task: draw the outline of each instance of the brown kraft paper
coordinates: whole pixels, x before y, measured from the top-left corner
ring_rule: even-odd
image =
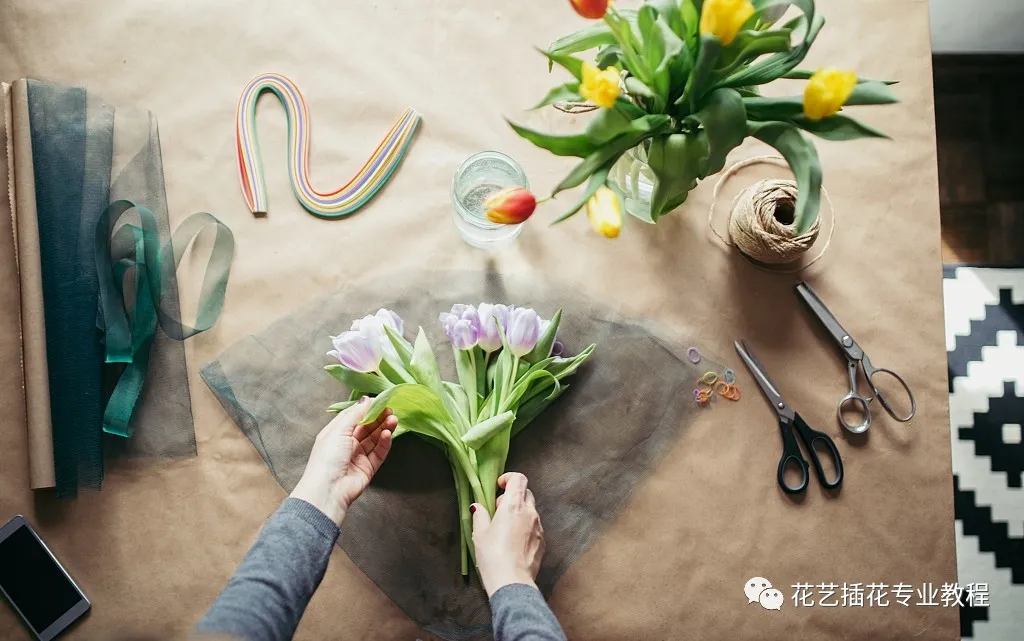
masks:
[[[818,10],[829,19],[802,68],[849,67],[865,77],[898,80],[899,105],[849,109],[894,140],[816,142],[839,224],[828,255],[803,275],[766,274],[709,240],[706,225],[715,176],[698,186],[685,204],[654,227],[631,220],[615,242],[593,234],[582,215],[552,228],[547,225],[572,198],[544,204],[513,246],[488,255],[463,244],[452,225],[449,187],[455,167],[483,148],[504,151],[522,164],[536,193],[547,194],[574,165],[515,136],[504,116],[540,129],[580,129],[585,119],[546,109],[524,112],[564,77],[533,49],[588,24],[563,1],[467,3],[460,0],[296,3],[99,0],[86,7],[70,0],[10,0],[0,11],[0,78],[34,77],[90,87],[112,105],[150,108],[159,119],[172,228],[195,210],[212,211],[232,228],[238,245],[223,315],[214,329],[186,343],[199,457],[180,461],[119,460],[109,464],[103,490],[64,504],[34,498],[27,481],[28,433],[15,415],[0,434],[0,515],[24,512],[95,604],[92,613],[67,638],[182,637],[210,605],[284,495],[266,465],[198,376],[198,369],[236,341],[342,284],[420,268],[536,273],[628,314],[692,337],[735,370],[743,399],[699,414],[589,550],[555,586],[550,603],[571,638],[589,641],[687,639],[959,639],[958,609],[891,604],[887,607],[795,607],[791,597],[796,583],[953,583],[956,577],[928,4],[919,0],[819,1]],[[403,164],[369,207],[342,221],[324,221],[304,213],[291,194],[286,172],[286,120],[273,98],[261,100],[257,123],[271,200],[267,217],[253,218],[239,192],[233,122],[239,93],[251,76],[268,70],[288,74],[305,94],[312,122],[311,178],[317,189],[332,190],[352,177],[405,106],[418,108],[425,120]],[[835,405],[846,392],[845,361],[792,292],[797,280],[807,280],[876,363],[902,373],[918,397],[918,415],[909,426],[878,413],[866,439],[845,439],[835,421]],[[775,416],[732,349],[736,338],[746,338],[787,399],[811,425],[833,436],[844,459],[846,479],[839,496],[828,496],[813,478],[803,501],[787,500],[775,482],[781,447]],[[297,639],[428,639],[337,549],[298,630]],[[787,598],[779,612],[748,603],[741,587],[755,575],[769,579]],[[200,288],[199,262],[186,257],[178,274],[187,319]],[[783,170],[754,166],[740,173],[720,195],[725,207],[742,187]],[[15,310],[0,309],[0,347],[17,349]],[[728,163],[772,151],[750,140],[732,154]],[[0,628],[26,639],[9,610],[0,607]],[[787,81],[764,88],[769,95],[797,94],[803,84]],[[0,386],[4,408],[19,389]],[[9,254],[0,252],[4,275],[13,276]],[[0,293],[10,296],[18,281],[5,278]]]

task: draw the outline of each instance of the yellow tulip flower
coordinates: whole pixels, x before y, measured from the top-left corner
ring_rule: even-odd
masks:
[[[613,190],[606,186],[601,186],[588,200],[586,204],[586,215],[593,229],[598,233],[608,238],[616,238],[619,234],[623,223],[622,205],[618,196]]]
[[[755,9],[750,0],[705,0],[701,12],[699,29],[701,34],[714,36],[720,39],[725,46],[732,43],[740,30],[750,17],[754,15]]]
[[[803,103],[804,113],[809,119],[817,121],[837,113],[849,98],[857,83],[857,75],[852,71],[845,71],[834,69],[820,69],[811,76],[805,89]]]
[[[582,78],[579,91],[583,97],[599,107],[609,108],[613,107],[620,92],[619,79],[620,71],[612,65],[602,71],[592,64],[583,61],[582,70]]]

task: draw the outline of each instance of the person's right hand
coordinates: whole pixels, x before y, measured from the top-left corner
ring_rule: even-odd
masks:
[[[510,472],[502,475],[496,483],[506,491],[498,498],[494,518],[490,518],[485,507],[475,503],[470,507],[473,514],[473,540],[480,577],[488,597],[506,585],[520,583],[536,587],[535,581],[545,548],[544,535],[532,492],[527,487],[527,478],[523,474]]]

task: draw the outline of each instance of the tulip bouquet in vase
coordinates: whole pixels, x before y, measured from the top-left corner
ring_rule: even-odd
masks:
[[[562,355],[562,345],[556,338],[562,312],[558,310],[549,321],[541,318],[534,309],[484,303],[477,306],[458,304],[440,315],[441,325],[452,346],[458,382],[443,381],[432,348],[421,327],[413,344],[405,340],[403,319],[386,309],[353,322],[350,330],[332,338],[334,349],[327,353],[339,362],[324,369],[352,390],[349,400],[332,405],[328,410],[336,412],[347,408],[364,395],[376,396],[365,416],[369,422],[387,408],[391,408],[400,421],[392,436],[396,438],[411,431],[445,451],[453,472],[460,515],[461,569],[465,576],[472,558],[470,506],[474,502],[495,513],[497,478],[503,473],[511,440],[569,387],[562,381],[575,373],[596,347],[591,345],[575,356]]]
[[[649,224],[683,204],[698,181],[723,169],[727,154],[751,135],[775,148],[790,165],[799,187],[793,222],[798,235],[808,230],[817,218],[822,174],[816,148],[807,134],[834,141],[888,136],[841,111],[844,105],[877,105],[897,102],[887,82],[866,80],[852,72],[833,69],[805,70],[798,69],[826,20],[815,12],[815,0],[646,0],[636,9],[617,8],[608,0],[569,0],[581,17],[600,21],[558,40],[543,52],[550,64],[564,68],[572,78],[550,90],[535,108],[561,103],[586,102],[597,110],[582,132],[561,135],[546,133],[510,122],[517,134],[553,154],[582,159],[556,187],[552,195],[583,185],[582,192],[555,222],[565,220],[584,208],[593,228],[606,237],[617,237],[622,224],[622,210]],[[758,87],[782,78],[806,81],[802,96],[763,97]],[[589,61],[575,55],[582,52],[594,52]]]

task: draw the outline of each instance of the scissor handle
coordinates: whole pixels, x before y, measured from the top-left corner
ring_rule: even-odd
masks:
[[[906,381],[902,377],[892,370],[885,368],[875,368],[866,354],[862,358],[862,363],[867,381],[875,396],[879,401],[886,412],[894,419],[900,422],[907,422],[911,420],[916,413],[916,400]],[[887,375],[895,379],[903,388],[910,402],[910,406],[909,413],[904,416],[899,416],[890,404],[887,398],[878,388],[874,380],[874,376],[879,373]]]
[[[794,426],[807,450],[819,481],[824,488],[831,489],[837,488],[842,484],[844,472],[842,460],[838,450],[832,438],[826,434],[811,428],[798,413],[794,419]],[[822,449],[831,462],[836,475],[831,479],[827,478],[820,457]]]
[[[800,494],[807,488],[809,477],[808,464],[801,454],[798,443],[789,422],[780,419],[780,428],[783,445],[783,453],[778,466],[777,479],[780,488],[788,494]],[[795,466],[800,471],[799,484],[794,487],[787,484],[785,475],[786,469],[791,466]]]
[[[870,427],[871,423],[870,403],[873,399],[864,397],[852,391],[841,399],[837,407],[837,415],[838,421],[843,428],[849,432],[855,434],[860,434],[866,431]],[[844,409],[859,414],[862,418],[859,423],[849,423],[844,416]]]

